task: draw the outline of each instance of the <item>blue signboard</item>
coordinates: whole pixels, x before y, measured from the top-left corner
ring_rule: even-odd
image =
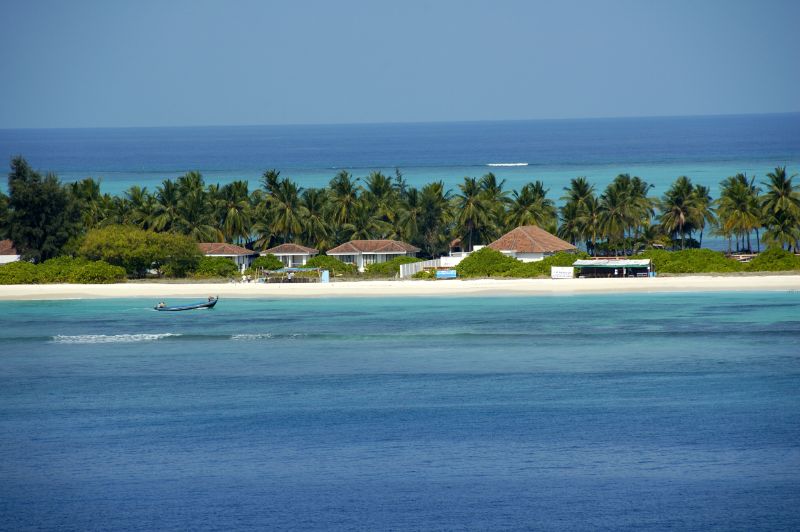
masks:
[[[454,279],[458,276],[456,270],[437,270],[436,273],[436,278],[439,279]]]

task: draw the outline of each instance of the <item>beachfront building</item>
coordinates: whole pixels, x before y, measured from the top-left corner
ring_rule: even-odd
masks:
[[[420,249],[405,242],[383,239],[385,240],[354,240],[347,242],[328,251],[327,255],[335,257],[343,262],[355,265],[360,272],[364,272],[368,264],[381,263],[401,256],[416,257]]]
[[[253,260],[258,254],[251,250],[236,245],[225,243],[199,243],[198,246],[201,252],[208,257],[224,257],[233,260],[237,267],[242,271],[249,267]]]
[[[486,246],[524,262],[532,262],[542,260],[546,257],[558,252],[574,252],[578,249],[571,244],[553,235],[537,226],[519,226]]]
[[[16,249],[13,241],[8,239],[0,240],[0,264],[5,264],[18,261],[22,258],[21,257]]]
[[[284,243],[261,252],[262,255],[272,254],[282,262],[285,267],[291,268],[304,266],[310,258],[318,254],[318,250],[293,243]]]
[[[605,278],[628,277],[650,277],[654,272],[651,259],[625,259],[603,258],[601,259],[585,259],[577,260],[573,265],[576,271],[576,276],[580,278]]]

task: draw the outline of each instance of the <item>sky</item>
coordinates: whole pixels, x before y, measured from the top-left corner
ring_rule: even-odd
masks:
[[[578,1],[362,1],[136,0],[61,1],[3,0],[0,4],[0,128],[174,126],[458,121],[800,112],[800,44],[797,33],[800,1],[681,1]]]

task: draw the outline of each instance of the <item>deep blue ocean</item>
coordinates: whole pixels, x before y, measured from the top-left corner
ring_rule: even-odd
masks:
[[[719,181],[740,171],[761,179],[776,166],[787,165],[792,173],[800,170],[800,113],[765,115],[445,123],[171,128],[49,129],[0,130],[0,158],[7,161],[16,154],[24,155],[35,169],[55,172],[67,182],[91,176],[100,179],[105,192],[119,193],[133,185],[147,186],[151,191],[166,178],[175,178],[190,170],[200,170],[209,182],[225,183],[237,179],[249,180],[253,189],[264,170],[275,167],[304,187],[324,187],[341,168],[361,178],[378,169],[392,175],[398,167],[411,185],[418,186],[439,179],[454,191],[465,176],[479,177],[490,171],[506,181],[507,188],[517,189],[528,182],[541,179],[550,190],[550,197],[557,199],[572,177],[586,176],[601,189],[619,173],[635,174],[655,185],[653,193],[660,196],[677,177],[684,174],[716,191]]]
[[[158,314],[145,299],[0,302],[0,528],[7,530],[490,530],[799,530],[800,516],[800,293],[649,294],[542,297],[259,300],[222,300],[215,310]]]

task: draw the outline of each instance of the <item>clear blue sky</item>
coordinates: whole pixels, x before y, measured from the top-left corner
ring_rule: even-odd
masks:
[[[7,0],[0,3],[0,128],[29,127],[150,126],[442,121],[784,112],[800,111],[800,1],[435,1],[149,1],[65,1]]]

